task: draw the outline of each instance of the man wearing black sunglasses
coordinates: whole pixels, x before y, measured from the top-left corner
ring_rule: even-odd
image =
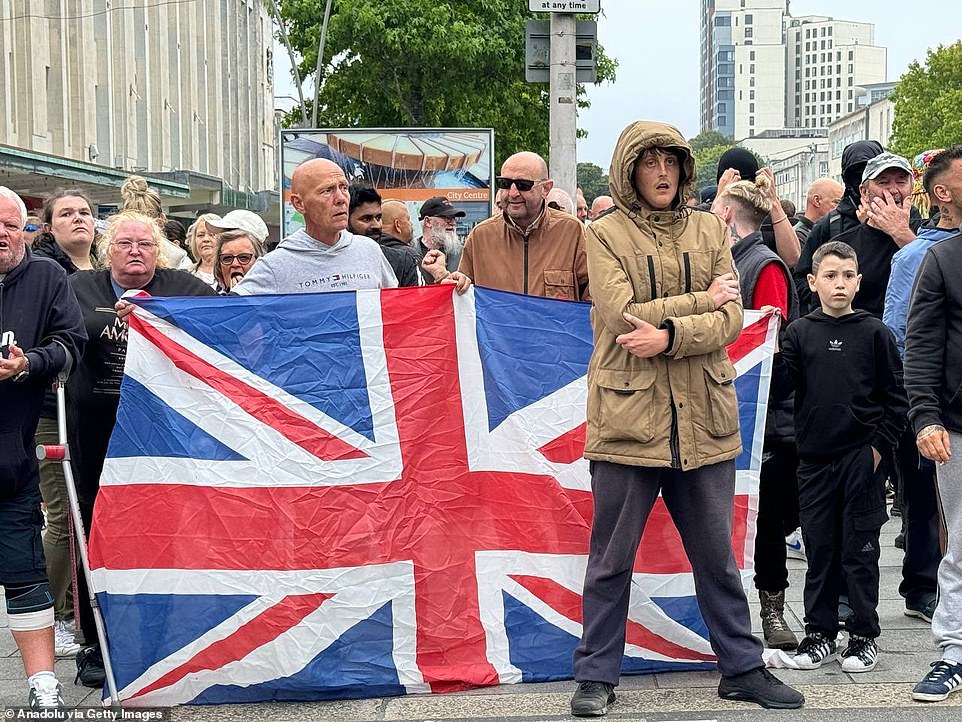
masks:
[[[43,228],[40,217],[34,214],[28,214],[22,235],[24,242],[27,247],[32,247],[35,238],[42,232]]]
[[[522,152],[511,156],[505,161],[496,182],[503,213],[478,224],[468,237],[458,270],[479,285],[526,294],[573,300],[587,300],[587,263],[585,255],[583,226],[574,215],[546,206],[546,196],[553,186],[545,161],[535,153]]]

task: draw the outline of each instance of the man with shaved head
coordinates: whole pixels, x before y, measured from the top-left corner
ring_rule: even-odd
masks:
[[[806,199],[806,208],[804,214],[800,216],[794,228],[801,245],[804,245],[815,223],[837,207],[844,194],[844,186],[838,182],[828,177],[823,177],[815,180],[809,187]]]
[[[393,252],[402,253],[410,257],[411,261],[418,270],[419,285],[429,285],[435,283],[435,277],[428,271],[437,270],[436,266],[429,269],[422,266],[422,259],[417,250],[412,246],[413,240],[413,225],[407,207],[401,200],[384,200],[381,205],[381,230],[378,241],[383,248],[389,248]],[[447,275],[444,267],[444,257],[441,253],[441,261],[438,276]]]
[[[296,167],[291,179],[291,204],[304,217],[305,228],[299,229],[281,241],[277,248],[259,259],[241,281],[233,287],[233,292],[242,295],[299,293],[396,287],[398,283],[396,276],[377,243],[368,237],[352,234],[347,230],[350,194],[348,182],[341,168],[329,159],[312,159]]]
[[[592,221],[596,220],[600,215],[614,206],[614,202],[611,196],[603,195],[595,198],[590,207],[589,214],[589,220]]]
[[[545,161],[535,153],[521,151],[505,160],[496,181],[504,212],[477,225],[468,236],[458,270],[472,279],[476,284],[524,294],[575,300],[586,300],[588,285],[583,224],[573,215],[547,206],[546,197],[553,187]]]

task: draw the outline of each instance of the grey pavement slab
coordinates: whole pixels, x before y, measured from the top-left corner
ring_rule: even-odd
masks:
[[[787,683],[800,687],[808,697],[805,711],[776,712],[720,700],[715,692],[719,676],[714,672],[686,672],[624,677],[618,689],[619,700],[608,717],[613,720],[649,720],[653,722],[677,722],[681,720],[723,720],[734,722],[777,719],[805,721],[842,719],[855,721],[921,720],[936,722],[962,719],[962,693],[934,706],[911,702],[910,689],[938,656],[928,623],[903,615],[904,604],[897,591],[901,576],[901,551],[891,546],[901,521],[895,518],[883,528],[879,616],[883,632],[879,640],[880,662],[873,672],[857,675],[843,673],[836,662],[811,672],[779,670],[775,673]],[[195,722],[211,720],[307,720],[355,722],[382,720],[459,721],[466,720],[516,722],[532,722],[569,719],[568,702],[575,684],[568,682],[500,686],[444,695],[415,695],[399,698],[329,702],[180,707],[172,711],[172,720]],[[0,596],[0,704],[23,704],[26,690],[21,663],[8,630],[4,606]],[[790,586],[787,595],[787,621],[796,634],[802,632],[805,562],[788,560]],[[75,668],[72,658],[57,661],[57,674],[63,683],[68,704],[98,705],[100,692],[72,685]],[[749,595],[754,630],[760,634],[757,597]]]

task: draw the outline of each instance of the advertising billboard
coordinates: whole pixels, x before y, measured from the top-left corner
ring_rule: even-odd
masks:
[[[290,204],[290,180],[295,167],[312,158],[324,158],[334,161],[343,169],[349,183],[362,183],[374,187],[385,200],[400,200],[406,204],[413,224],[415,237],[420,236],[419,208],[424,201],[435,196],[446,196],[453,205],[466,212],[466,217],[458,219],[458,233],[463,239],[475,225],[489,217],[493,210],[494,142],[493,129],[286,129],[281,131],[282,235],[286,236],[304,225],[303,217]]]

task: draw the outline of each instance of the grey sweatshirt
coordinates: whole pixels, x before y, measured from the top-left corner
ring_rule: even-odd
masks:
[[[277,248],[256,261],[247,274],[231,291],[240,295],[314,293],[328,291],[388,288],[397,287],[398,280],[377,243],[372,239],[342,231],[337,242],[332,247],[314,239],[301,229],[281,241]]]

